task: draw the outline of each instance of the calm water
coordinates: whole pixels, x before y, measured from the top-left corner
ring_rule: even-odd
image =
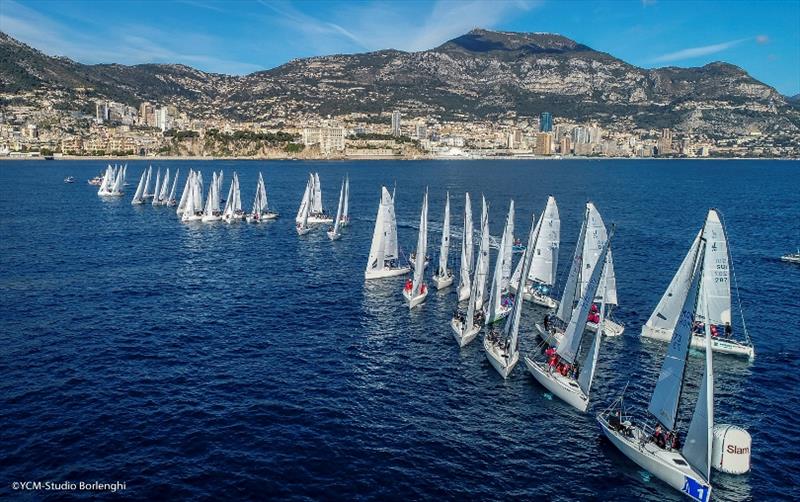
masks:
[[[172,208],[134,207],[129,202],[145,162],[129,162],[126,197],[102,201],[85,181],[105,167],[103,162],[0,162],[0,426],[0,498],[11,495],[11,481],[126,481],[128,498],[385,498],[506,499],[512,498],[681,500],[679,495],[633,465],[603,439],[593,417],[629,383],[628,400],[646,406],[665,346],[638,338],[638,334],[713,205],[725,216],[745,317],[758,354],[753,364],[726,356],[715,356],[717,422],[743,425],[753,434],[753,470],[746,476],[713,475],[717,500],[797,499],[800,469],[798,348],[800,268],[777,260],[800,245],[800,163],[761,161],[562,161],[314,162],[159,162],[160,167],[181,168],[181,189],[189,167],[226,171],[224,194],[234,169],[240,174],[244,205],[249,208],[259,170],[264,175],[271,204],[283,217],[266,225],[181,224]],[[456,299],[453,289],[431,294],[423,307],[410,313],[401,300],[402,277],[365,284],[363,276],[381,184],[396,183],[400,243],[408,253],[416,244],[415,228],[424,187],[431,187],[431,227],[440,228],[446,189],[453,195],[453,228],[462,225],[463,191],[488,196],[492,235],[499,235],[510,196],[516,200],[518,235],[528,231],[531,212],[541,213],[548,193],[557,196],[562,225],[561,265],[571,256],[587,198],[594,201],[608,224],[617,223],[614,252],[620,302],[616,317],[628,326],[624,337],[603,343],[589,414],[583,415],[545,393],[520,364],[506,382],[486,362],[479,340],[459,351],[447,324]],[[298,239],[292,223],[310,169],[320,172],[327,209],[335,211],[340,179],[350,173],[352,225],[341,240],[332,244],[320,229]],[[534,348],[533,324],[545,311],[527,304],[523,320],[523,353]],[[702,358],[692,358],[690,396]],[[61,182],[68,174],[77,177],[73,186]],[[439,236],[432,231],[429,242],[438,247]],[[40,492],[27,497],[59,496]]]

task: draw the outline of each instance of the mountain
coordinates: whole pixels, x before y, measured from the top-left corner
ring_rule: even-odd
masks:
[[[800,114],[780,93],[733,65],[717,62],[702,67],[643,69],[557,34],[500,32],[477,29],[429,50],[414,52],[388,50],[297,59],[273,69],[242,76],[229,76],[204,72],[182,65],[85,65],[67,59],[48,56],[0,33],[0,93],[19,97],[30,91],[52,91],[59,106],[91,108],[91,100],[100,96],[134,105],[144,100],[160,103],[171,103],[197,117],[222,116],[241,120],[292,119],[303,115],[320,116],[399,109],[407,116],[477,119],[501,117],[513,112],[520,116],[535,116],[542,111],[579,121],[594,120],[606,125],[620,122],[643,128],[669,127],[714,135],[728,135],[753,131],[800,131]]]

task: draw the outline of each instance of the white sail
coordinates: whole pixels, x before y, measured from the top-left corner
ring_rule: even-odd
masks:
[[[342,223],[346,226],[349,222],[349,175],[346,175],[345,181],[344,194],[344,200],[342,212]]]
[[[194,177],[194,170],[190,169],[180,200],[177,207],[176,212],[178,215],[182,215],[186,208],[188,197],[190,196],[192,189],[192,185]]]
[[[343,180],[340,190],[339,201],[338,203],[336,217],[334,223],[333,233],[338,235],[341,222],[342,213],[344,201],[344,195],[345,185]]]
[[[607,239],[607,232],[602,218],[593,203],[589,202],[587,205],[587,212],[586,235],[584,242],[583,255],[583,266],[581,269],[581,275],[578,293],[581,297],[588,281],[598,261],[600,250]],[[606,285],[607,283],[606,291],[607,297],[605,303],[608,305],[616,305],[616,282],[613,267],[613,258],[605,265]],[[598,302],[602,300],[598,297],[594,300]]]
[[[311,208],[311,213],[321,214],[324,212],[322,200],[321,184],[318,173],[314,173],[312,176],[313,182],[313,198]]]
[[[147,172],[143,171],[138,184],[137,189],[132,200],[132,204],[141,204],[143,201],[144,186],[146,173]]]
[[[234,193],[233,198],[234,196],[233,208],[234,214],[241,213],[242,211],[241,194],[238,173],[234,172],[233,175]]]
[[[234,173],[234,177],[232,178],[231,183],[229,187],[228,195],[226,199],[226,203],[225,207],[223,211],[223,217],[229,217],[234,214],[235,206],[235,185],[236,173]]]
[[[504,273],[507,268],[510,274],[512,251],[512,245],[514,221],[514,201],[511,200],[507,217],[496,260],[489,300],[488,310],[486,318],[487,323],[495,322],[500,317],[502,297],[508,285],[508,279],[505,280],[505,289],[504,286]]]
[[[105,172],[97,193],[100,195],[105,195],[109,190],[109,184],[111,183],[111,179],[112,171],[110,166],[108,166]]]
[[[298,223],[298,229],[306,229],[308,226],[308,219],[311,207],[311,193],[310,191],[306,193],[306,198],[301,205],[301,209],[300,220]]]
[[[587,318],[596,295],[603,272],[603,267],[595,267],[586,284],[584,291],[571,315],[569,323],[562,338],[558,344],[557,348],[557,352],[562,358],[571,364],[575,362],[586,328]],[[599,252],[597,259],[600,263],[604,263],[609,250],[609,239],[605,238]]]
[[[269,212],[269,207],[267,194],[265,184],[262,176],[259,172],[260,190],[259,188],[260,193],[260,197],[262,212]]]
[[[192,172],[186,182],[189,186],[186,192],[185,205],[182,214],[182,218],[184,219],[195,214],[198,210],[199,206],[196,199],[197,187],[198,182],[196,173]]]
[[[592,340],[592,345],[587,353],[578,379],[578,383],[585,396],[589,396],[590,391],[594,376],[599,355],[599,351],[603,336],[603,331],[599,328],[595,333]],[[598,326],[603,326],[605,321],[605,313],[606,309],[604,300],[600,303]],[[601,278],[599,290],[603,292],[603,297],[607,296],[605,293],[607,277],[604,274]],[[610,254],[610,248],[609,252],[606,256],[607,261]]]
[[[180,169],[176,169],[173,180],[171,188],[168,196],[165,202],[166,205],[174,205],[176,192],[177,183],[179,179]]]
[[[482,202],[481,233],[481,241],[473,280],[478,282],[476,290],[476,308],[483,308],[486,292],[486,287],[489,270],[489,258],[490,247],[488,217],[488,209],[484,196]]]
[[[310,197],[310,193],[313,188],[312,186],[313,182],[310,178],[306,186],[296,217],[296,223],[300,223],[303,218],[304,207],[307,203]]]
[[[420,217],[418,238],[416,252],[417,259],[420,260],[420,266],[414,267],[413,283],[412,288],[412,298],[421,294],[421,287],[424,281],[424,273],[425,269],[424,262],[427,251],[427,234],[428,192],[426,190],[423,200]]]
[[[682,451],[685,459],[696,469],[705,476],[706,481],[710,479],[711,459],[714,423],[714,410],[713,399],[714,395],[713,374],[713,350],[705,350],[705,366],[703,378],[695,409],[688,430],[684,447]],[[711,336],[710,324],[705,324],[705,335],[709,340]],[[709,317],[710,312],[705,311],[705,318]],[[705,303],[706,309],[709,304]]]
[[[697,303],[702,263],[702,257],[705,245],[700,245],[693,261],[693,279],[688,293],[682,307],[680,316],[673,333],[648,409],[668,430],[674,430],[676,421],[678,408],[683,383],[683,379],[692,333],[693,313]]]
[[[152,204],[157,206],[159,194],[161,189],[161,173],[160,168],[158,168],[153,194],[153,199]]]
[[[702,230],[695,238],[688,252],[661,299],[642,330],[661,330],[671,333],[675,327],[691,285],[697,251],[701,241]]]
[[[696,314],[698,320],[712,324],[721,326],[731,322],[730,268],[727,245],[727,241],[722,223],[716,210],[710,209],[703,230],[703,236],[706,241],[706,246],[703,269],[703,276],[700,286],[699,303]]]
[[[448,276],[448,259],[450,235],[450,211],[449,192],[447,192],[442,233],[439,255],[439,261],[438,268],[435,274],[437,276],[443,278]]]
[[[193,184],[193,192],[195,212],[199,212],[202,211],[203,205],[203,179],[201,171],[197,171],[195,177]]]
[[[253,203],[251,213],[253,216],[257,216],[263,213],[266,209],[266,197],[264,184],[262,175],[260,172],[259,175]]]
[[[460,276],[458,290],[459,299],[464,299],[471,289],[471,278],[473,258],[473,229],[471,203],[468,191],[465,196],[464,224],[462,234],[462,238],[460,268]]]
[[[219,211],[219,199],[217,191],[217,176],[216,172],[212,172],[212,181],[209,185],[208,194],[203,212],[203,216],[210,217],[214,215],[214,213]]]
[[[514,302],[511,313],[504,326],[505,337],[509,340],[509,346],[513,354],[519,351],[519,330],[522,310],[524,302],[520,296],[519,300]],[[531,228],[526,249],[522,259],[524,263],[523,270],[519,280],[516,284],[517,291],[521,291],[524,286],[524,281],[520,279],[529,275],[532,264],[534,244],[541,230],[542,218],[536,223],[535,213],[532,217]]]
[[[533,258],[533,264],[528,279],[551,287],[555,283],[558,261],[558,252],[560,244],[560,219],[557,205],[554,197],[549,195],[543,217],[542,229],[535,245],[535,254]]]
[[[169,186],[170,178],[170,173],[169,168],[167,168],[164,176],[161,182],[161,187],[160,191],[157,195],[157,200],[158,204],[163,204],[166,202],[170,185]]]
[[[149,166],[147,170],[147,174],[145,184],[143,197],[146,198],[152,197],[154,195],[148,190],[150,190],[150,186],[152,171],[152,166]]]
[[[584,241],[586,236],[586,232],[588,213],[587,209],[581,228],[569,271],[568,276],[556,314],[557,318],[566,323],[570,322],[574,306],[575,299],[578,294],[578,288],[579,278],[583,264],[583,257]]]
[[[388,268],[386,262],[398,259],[397,251],[396,224],[394,212],[394,202],[392,196],[385,187],[381,187],[381,198],[376,218],[372,241],[366,269],[367,273],[378,272]]]

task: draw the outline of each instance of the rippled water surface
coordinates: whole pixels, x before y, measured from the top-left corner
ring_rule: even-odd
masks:
[[[173,209],[129,204],[144,162],[129,162],[127,195],[119,200],[102,200],[86,182],[106,164],[92,161],[7,161],[0,163],[0,414],[0,498],[11,495],[12,480],[127,481],[126,497],[142,500],[165,498],[248,498],[509,499],[513,498],[681,500],[678,494],[637,468],[602,438],[593,416],[620,394],[627,382],[630,404],[647,405],[665,345],[638,339],[639,328],[655,306],[712,205],[725,216],[746,321],[758,353],[753,363],[725,356],[715,356],[717,422],[744,425],[753,434],[753,469],[747,476],[713,475],[717,500],[797,499],[800,467],[798,350],[800,269],[777,258],[800,245],[800,163],[784,161],[561,161],[311,162],[158,162],[155,166],[181,168],[181,188],[189,167],[202,170],[207,181],[213,169],[225,169],[226,188],[233,170],[239,173],[245,206],[250,206],[259,170],[263,172],[271,205],[282,213],[280,220],[264,225],[181,224]],[[472,191],[474,208],[481,192],[489,199],[492,235],[499,235],[510,197],[516,201],[518,235],[528,231],[531,211],[542,212],[548,193],[557,197],[562,223],[561,265],[566,264],[574,248],[586,200],[592,199],[608,223],[617,223],[614,249],[620,304],[615,316],[627,325],[625,336],[603,343],[589,414],[582,415],[545,393],[520,364],[506,382],[486,362],[479,340],[459,351],[447,324],[456,299],[453,289],[431,293],[424,307],[409,312],[402,302],[402,277],[364,284],[363,276],[381,184],[395,185],[400,242],[406,252],[414,248],[421,195],[430,186],[432,229],[440,228],[446,189],[452,194],[454,232],[462,223],[463,191]],[[340,179],[350,173],[352,223],[340,241],[330,242],[321,229],[298,238],[292,223],[310,169],[320,172],[327,209],[335,211]],[[533,324],[545,311],[527,304],[523,316],[523,353],[534,348]],[[695,392],[701,358],[692,358],[690,397]],[[77,177],[72,186],[61,182],[67,174]],[[438,247],[439,237],[433,230],[428,241]]]

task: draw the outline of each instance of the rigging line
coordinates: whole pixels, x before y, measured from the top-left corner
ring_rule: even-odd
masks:
[[[724,232],[728,254],[728,259],[731,270],[731,274],[733,278],[739,312],[745,337],[748,343],[752,344],[744,317],[738,285],[738,281],[735,272],[732,257],[731,247],[727,232]],[[724,226],[727,227],[723,216],[721,212],[717,210]]]

